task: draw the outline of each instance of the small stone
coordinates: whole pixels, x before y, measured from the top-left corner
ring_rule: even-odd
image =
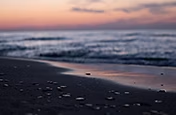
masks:
[[[49,87],[47,87],[41,91],[45,92],[52,91],[53,89]]]
[[[166,93],[166,90],[165,89],[161,89],[157,92],[164,93]]]
[[[20,92],[23,92],[25,90],[21,89],[20,88]]]
[[[141,104],[140,103],[136,103],[136,106],[141,106]]]
[[[94,104],[85,104],[85,106],[90,107],[94,106],[92,105]]]
[[[4,79],[0,79],[0,82],[4,81],[2,80]]]
[[[9,85],[8,84],[4,84],[4,87],[8,87]]]
[[[47,81],[47,83],[52,84],[53,84],[53,81]]]
[[[114,93],[115,91],[114,90],[110,90],[109,93]]]
[[[38,88],[38,90],[42,90],[42,88]]]
[[[87,75],[91,75],[91,73],[89,72],[84,73]]]
[[[159,73],[162,75],[164,75],[164,73]]]
[[[86,99],[83,97],[77,97],[76,100],[79,101],[84,101]]]
[[[128,92],[124,92],[124,94],[131,94]]]
[[[51,96],[51,93],[46,93],[47,96]]]
[[[40,84],[36,82],[35,82],[31,84],[37,86]]]
[[[119,95],[121,93],[119,92],[114,92],[115,95]]]
[[[57,97],[60,99],[63,97],[61,96]]]
[[[111,105],[108,107],[112,108],[116,108],[116,105]]]
[[[162,100],[155,100],[155,103],[162,103]]]
[[[57,90],[61,91],[63,89],[61,87],[57,87]]]
[[[66,88],[68,86],[60,86],[60,88]]]
[[[58,82],[53,82],[53,84],[58,84]]]
[[[36,98],[40,99],[44,97],[43,96],[39,96]]]
[[[124,107],[130,107],[130,105],[128,104],[124,104]]]
[[[71,97],[71,94],[69,93],[61,95],[64,97]]]
[[[106,100],[115,100],[115,98],[113,97],[106,97]]]
[[[102,107],[96,106],[94,107],[93,108],[93,109],[98,110],[102,109],[100,108]]]
[[[164,86],[164,84],[161,84],[161,86]]]

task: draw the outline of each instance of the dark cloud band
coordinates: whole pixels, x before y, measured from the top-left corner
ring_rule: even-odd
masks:
[[[167,13],[166,9],[169,8],[176,7],[176,2],[170,2],[168,3],[161,3],[159,4],[155,3],[145,4],[141,4],[137,6],[128,8],[116,8],[115,11],[121,11],[127,13],[129,13],[139,11],[144,9],[148,9],[152,14],[161,13]]]
[[[94,13],[105,13],[105,10],[101,10],[91,9],[82,8],[74,7],[70,10],[76,12],[81,12]]]

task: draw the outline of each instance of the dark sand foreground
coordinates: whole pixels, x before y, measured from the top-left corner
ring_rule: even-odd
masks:
[[[159,92],[157,91],[145,90],[128,87],[123,86],[106,81],[92,78],[77,77],[69,75],[64,75],[60,73],[67,70],[66,69],[53,67],[43,63],[10,59],[5,59],[1,58],[0,61],[0,115],[176,115],[176,93],[170,93],[161,91]]]

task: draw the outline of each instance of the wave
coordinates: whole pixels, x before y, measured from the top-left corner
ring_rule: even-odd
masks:
[[[125,34],[125,37],[140,36],[144,36],[157,37],[176,37],[176,34],[167,34],[163,33],[162,35],[162,33],[156,34],[148,33],[150,34],[144,33],[127,33],[129,34]]]
[[[101,40],[97,42],[100,42],[110,43],[119,42],[133,42],[137,40],[138,39],[133,39],[135,38],[131,39],[118,39],[114,40],[116,39],[112,40]]]
[[[64,61],[84,63],[108,63],[125,64],[132,64],[147,65],[164,66],[176,66],[176,59],[165,58],[159,57],[149,57],[151,56],[145,57],[137,57],[134,55],[116,55],[108,54],[100,52],[101,53],[94,52],[87,50],[74,50],[72,51],[63,51],[57,52],[41,53],[37,56],[44,58],[55,60]]]
[[[72,50],[66,51],[54,52],[44,53],[40,53],[39,56],[44,57],[49,57],[56,58],[67,57],[72,58],[77,57],[81,57],[81,58],[86,56],[88,53],[88,51],[84,50],[80,50],[82,49],[78,50]]]
[[[8,52],[13,51],[26,50],[32,49],[34,48],[24,47],[26,46],[13,45],[1,45],[0,48],[0,52]]]
[[[23,40],[29,40],[34,41],[43,40],[41,41],[48,40],[62,40],[67,38],[61,37],[33,37],[31,38],[26,38]]]

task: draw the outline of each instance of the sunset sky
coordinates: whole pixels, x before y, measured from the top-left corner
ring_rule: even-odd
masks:
[[[139,28],[146,29],[176,29],[176,0],[0,0],[0,30],[23,30],[58,29],[91,29],[141,29]]]

